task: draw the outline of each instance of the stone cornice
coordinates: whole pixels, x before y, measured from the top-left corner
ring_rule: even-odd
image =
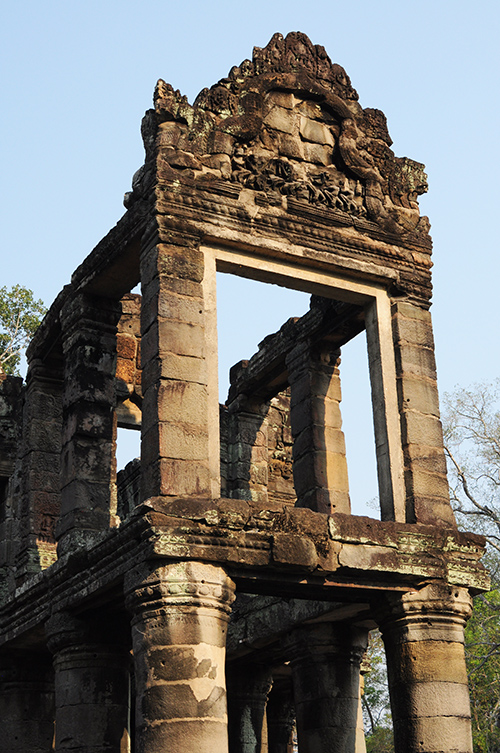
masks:
[[[133,567],[145,562],[196,560],[223,567],[241,589],[249,592],[338,601],[347,598],[352,601],[354,592],[359,601],[375,599],[382,589],[397,592],[414,590],[424,579],[468,588],[475,592],[486,590],[489,584],[487,573],[479,561],[484,545],[483,537],[450,529],[392,522],[339,514],[331,517],[305,509],[278,506],[269,510],[258,509],[243,501],[222,499],[218,501],[156,498],[143,504],[128,521],[109,533],[91,550],[80,550],[61,559],[49,568],[28,580],[0,609],[0,645],[16,638],[39,634],[51,611],[85,606],[92,608],[104,602],[123,609],[123,578]]]

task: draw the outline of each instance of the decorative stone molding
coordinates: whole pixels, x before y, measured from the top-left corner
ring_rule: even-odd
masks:
[[[380,611],[377,618],[382,631],[390,630],[392,640],[403,642],[424,640],[464,642],[464,626],[472,612],[472,600],[468,589],[457,586],[452,586],[442,583],[431,583],[419,590],[411,591],[400,596],[388,595],[384,598],[385,605]]]
[[[147,160],[134,177],[125,215],[80,266],[49,311],[28,349],[29,372],[20,449],[0,533],[0,573],[6,582],[0,604],[0,645],[7,658],[20,646],[40,657],[54,651],[57,750],[78,753],[128,750],[129,658],[133,643],[136,751],[227,753],[226,645],[230,664],[248,663],[255,683],[234,682],[241,718],[253,717],[249,737],[241,727],[232,738],[258,749],[270,668],[288,661],[293,673],[301,752],[363,750],[359,737],[359,675],[367,628],[378,618],[386,644],[398,752],[471,753],[463,627],[471,609],[470,595],[488,589],[483,537],[457,531],[449,502],[429,312],[431,292],[429,223],[418,211],[417,197],[427,189],[423,164],[395,157],[383,113],[361,107],[345,71],[302,34],[278,35],[191,104],[162,80],[142,125]],[[311,310],[263,341],[256,355],[233,369],[229,401],[220,433],[217,392],[216,271],[313,293]],[[336,350],[365,329],[367,337],[382,520],[349,515]],[[140,468],[124,473],[125,493],[117,516],[115,439],[117,426],[142,426]],[[29,734],[10,753],[44,753],[51,745],[52,706],[44,680],[41,685],[37,734],[47,743],[41,752],[28,743]],[[275,753],[283,753],[291,723],[288,689],[275,704]],[[8,732],[16,735],[24,721],[20,680],[14,713],[8,717],[13,667],[7,668],[0,717],[14,720]],[[1,474],[11,476],[13,458],[8,438]],[[229,621],[236,587],[243,607]],[[52,562],[55,519],[59,558]],[[141,281],[142,300],[128,294]],[[227,481],[221,494],[221,454]],[[297,505],[289,477],[296,476]],[[23,542],[16,560],[15,541]]]
[[[131,571],[125,579],[125,588],[128,608],[142,618],[164,615],[170,610],[186,607],[215,609],[223,617],[229,618],[231,611],[230,606],[234,599],[234,585],[222,568],[191,561],[170,564],[152,569],[145,566],[140,566]]]

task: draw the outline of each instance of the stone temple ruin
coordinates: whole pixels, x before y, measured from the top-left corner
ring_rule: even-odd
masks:
[[[431,293],[429,223],[419,215],[417,197],[427,189],[423,164],[394,156],[383,112],[362,108],[344,70],[299,32],[277,36],[191,104],[162,80],[142,124],[146,157],[125,200],[126,213],[81,265],[54,302],[30,346],[28,379],[5,378],[0,387],[0,713],[3,751],[10,753],[85,752],[286,753],[294,724],[300,753],[364,751],[360,711],[360,668],[369,630],[379,625],[386,647],[397,753],[472,751],[463,630],[473,595],[489,586],[481,561],[484,539],[457,530],[448,496],[429,309]],[[265,339],[256,355],[233,367],[228,402],[220,407],[217,394],[216,270],[311,293],[310,310]],[[368,345],[381,512],[381,520],[351,515],[340,407],[339,348],[364,329]],[[115,455],[117,426],[142,431],[142,456],[117,474]],[[140,281],[142,296],[131,293]]]

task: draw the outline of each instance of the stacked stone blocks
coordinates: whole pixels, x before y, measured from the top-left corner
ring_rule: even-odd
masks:
[[[301,34],[278,35],[191,104],[161,79],[142,126],[146,156],[125,199],[126,214],[82,264],[51,307],[28,351],[29,370],[25,389],[6,380],[1,384],[0,645],[0,721],[6,753],[91,752],[288,753],[294,723],[300,753],[322,750],[364,753],[364,737],[360,723],[361,664],[369,630],[379,626],[386,645],[396,753],[472,753],[462,631],[474,595],[489,586],[481,561],[484,539],[457,530],[448,498],[429,309],[431,289],[429,223],[419,214],[417,197],[427,189],[423,164],[394,156],[384,114],[361,105],[345,71]],[[310,292],[311,310],[264,340],[255,355],[233,368],[227,405],[218,405],[215,273],[219,271]],[[380,485],[381,520],[351,515],[341,411],[340,348],[364,329],[367,335]],[[116,478],[117,428],[141,429],[141,456]]]

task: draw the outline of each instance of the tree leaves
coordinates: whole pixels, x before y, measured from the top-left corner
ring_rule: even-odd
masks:
[[[451,395],[445,396],[444,407],[445,447],[449,463],[449,476],[451,500],[460,527],[466,530],[471,529],[486,536],[488,545],[485,563],[491,573],[493,591],[475,597],[473,614],[465,628],[466,654],[471,702],[474,749],[477,753],[497,753],[500,749],[500,379],[491,384],[483,383],[474,385],[468,389],[458,389]]]
[[[41,320],[46,312],[43,302],[34,298],[32,291],[20,285],[15,285],[10,290],[5,287],[0,287],[0,370],[8,374],[18,374],[18,367],[22,352],[27,346],[39,325]]]
[[[390,705],[387,677],[387,671],[383,641],[379,631],[371,631],[369,644],[364,662],[370,667],[364,676],[364,690],[362,698],[363,713],[367,753],[390,753],[394,751]]]

